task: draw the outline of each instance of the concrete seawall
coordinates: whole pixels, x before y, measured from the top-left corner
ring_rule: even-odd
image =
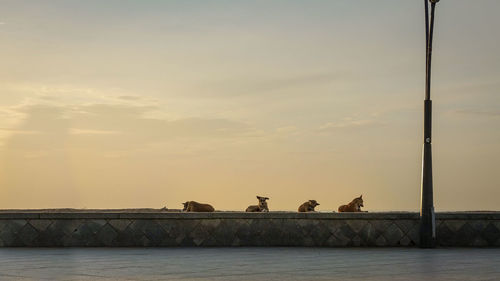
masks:
[[[138,212],[116,211],[109,210],[103,211],[25,211],[3,210],[0,214],[0,247],[129,247],[133,246],[160,247],[195,246],[293,246],[338,247],[413,247],[419,245],[419,213],[401,212],[371,213],[297,213],[280,212],[260,213],[226,212],[204,213],[186,213],[151,211]],[[500,212],[453,212],[436,214],[437,237],[438,247],[500,247]]]

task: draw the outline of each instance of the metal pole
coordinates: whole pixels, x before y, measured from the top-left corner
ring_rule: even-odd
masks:
[[[436,244],[435,215],[433,201],[433,188],[432,165],[432,151],[431,147],[432,139],[431,133],[432,119],[432,102],[430,98],[431,78],[432,39],[433,39],[435,5],[440,0],[424,0],[425,4],[426,38],[426,83],[424,105],[424,137],[422,167],[421,205],[420,214],[420,247],[425,248],[434,248]],[[428,1],[431,2],[430,28],[429,28]]]

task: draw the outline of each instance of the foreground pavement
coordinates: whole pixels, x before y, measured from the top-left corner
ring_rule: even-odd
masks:
[[[53,248],[2,248],[0,252],[0,280],[249,280],[253,279],[268,280],[448,280],[499,280],[500,272],[500,249],[456,249],[438,249],[428,250],[409,248],[273,248]]]

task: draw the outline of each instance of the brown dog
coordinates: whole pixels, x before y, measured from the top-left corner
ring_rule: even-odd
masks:
[[[213,212],[215,211],[213,207],[211,205],[207,204],[199,203],[195,201],[188,201],[182,204],[184,205],[183,211],[188,212]]]
[[[257,205],[252,205],[248,207],[247,206],[246,212],[269,212],[268,206],[266,200],[270,199],[267,197],[263,197],[257,196],[258,201],[259,199],[259,204]]]
[[[314,208],[319,205],[321,205],[315,200],[310,200],[304,203],[298,208],[298,212],[313,212],[315,211]]]
[[[360,207],[364,207],[363,202],[362,195],[359,196],[361,197],[358,197],[352,200],[349,204],[345,205],[341,205],[338,209],[338,212],[367,212],[365,211],[361,211]]]

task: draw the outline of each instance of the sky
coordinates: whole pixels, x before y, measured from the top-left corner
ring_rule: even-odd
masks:
[[[425,62],[425,40],[423,0],[258,1],[56,1],[0,1],[0,208],[182,208],[181,203],[190,200],[212,204],[217,210],[245,210],[248,205],[257,204],[256,195],[268,196],[270,210],[295,210],[304,201],[315,199],[321,204],[316,210],[330,211],[362,194],[368,211],[396,210],[419,211]],[[434,205],[438,211],[469,210],[499,210],[500,172],[500,1],[443,0],[437,4],[432,69]]]

